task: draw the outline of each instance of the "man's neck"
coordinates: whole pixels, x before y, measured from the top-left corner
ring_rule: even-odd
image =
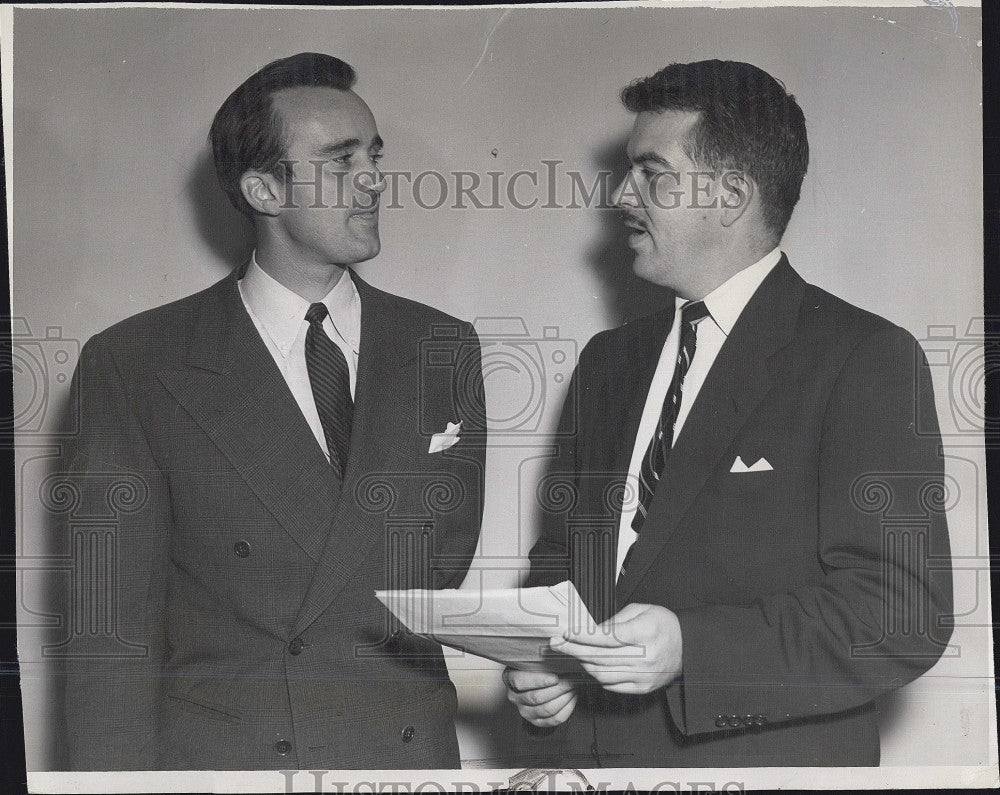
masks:
[[[264,241],[258,241],[258,246],[255,251],[255,258],[258,265],[270,276],[285,287],[309,302],[321,301],[343,277],[346,266],[329,263],[310,262],[307,258],[299,258],[277,246],[269,245]]]
[[[779,245],[778,240],[753,246],[728,249],[713,258],[712,267],[706,267],[693,273],[699,277],[697,282],[676,290],[677,295],[690,301],[697,301],[703,299],[738,273],[753,265]]]

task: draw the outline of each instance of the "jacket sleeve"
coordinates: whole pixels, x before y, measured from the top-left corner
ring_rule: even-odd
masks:
[[[62,653],[66,666],[65,688],[66,738],[72,770],[147,770],[156,768],[157,701],[160,689],[164,649],[163,629],[164,583],[168,565],[166,543],[171,520],[166,480],[156,464],[113,356],[99,337],[85,345],[71,387],[71,403],[80,413],[80,431],[70,444],[55,492],[73,496],[63,526],[70,537],[73,570],[66,614],[70,633]]]
[[[838,375],[825,412],[817,468],[818,507],[817,528],[803,528],[803,533],[817,533],[817,556],[823,571],[822,582],[757,599],[747,605],[706,605],[678,611],[682,637],[683,677],[665,690],[673,721],[686,736],[729,729],[736,725],[773,723],[834,713],[856,707],[923,674],[940,657],[949,639],[952,596],[949,543],[944,511],[946,490],[931,378],[922,352],[911,335],[896,327],[870,335],[855,347]],[[725,723],[726,716],[736,716],[736,723]]]

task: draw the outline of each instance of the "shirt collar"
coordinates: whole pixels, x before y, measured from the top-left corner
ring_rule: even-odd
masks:
[[[240,288],[249,306],[283,356],[288,355],[303,323],[310,303],[277,281],[258,265],[254,253],[244,275],[240,281]],[[337,282],[322,300],[337,331],[357,356],[359,350],[360,326],[360,299],[353,281],[346,268]]]
[[[707,295],[703,300],[714,322],[728,336],[746,305],[766,277],[781,259],[780,247],[777,247],[753,264],[739,271]],[[687,300],[678,296],[675,300],[678,313]]]

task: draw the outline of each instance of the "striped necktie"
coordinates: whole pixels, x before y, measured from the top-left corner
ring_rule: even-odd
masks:
[[[348,457],[354,405],[351,395],[348,363],[340,347],[329,338],[321,326],[329,313],[324,303],[313,303],[309,308],[305,317],[309,324],[305,341],[305,356],[310,385],[326,442],[330,461],[338,476],[342,481]]]
[[[639,533],[647,515],[655,491],[673,443],[674,429],[682,399],[684,379],[694,357],[696,346],[696,324],[710,315],[703,301],[685,303],[681,312],[680,345],[672,379],[653,435],[641,463],[639,475],[639,501],[632,522],[632,530]],[[621,574],[625,572],[632,549],[630,548],[623,563]]]

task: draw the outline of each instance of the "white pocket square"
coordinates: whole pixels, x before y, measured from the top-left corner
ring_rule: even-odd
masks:
[[[433,435],[430,442],[428,453],[433,454],[448,449],[460,440],[461,421],[457,423],[448,422],[445,431]]]
[[[766,459],[762,457],[751,466],[747,466],[740,456],[737,456],[732,465],[730,471],[732,473],[746,473],[772,471],[773,467]]]

